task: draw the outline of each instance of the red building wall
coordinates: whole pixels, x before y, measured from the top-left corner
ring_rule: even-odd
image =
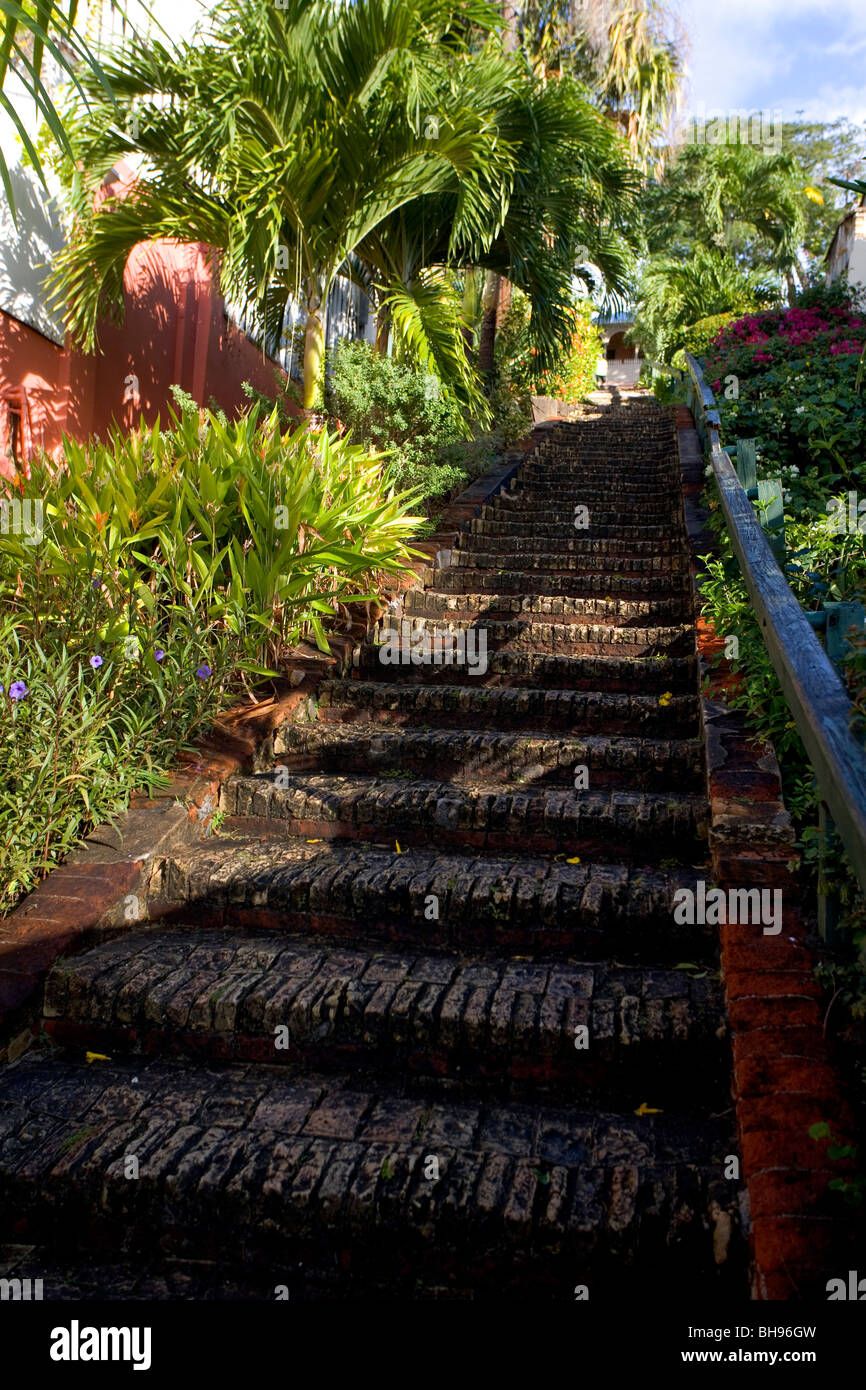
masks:
[[[275,374],[284,381],[286,375],[229,322],[204,247],[160,240],[135,247],[124,274],[124,320],[119,324],[104,322],[99,331],[100,354],[86,355],[67,345],[62,347],[0,309],[0,476],[14,476],[15,468],[8,455],[13,412],[24,417],[23,440],[25,455],[43,449],[58,458],[64,432],[80,440],[96,435],[105,438],[112,423],[131,430],[143,418],[150,425],[158,414],[163,421],[172,402],[169,387],[177,383],[203,406],[213,398],[228,415],[235,415],[247,402],[241,383],[247,380],[264,393],[275,394]]]

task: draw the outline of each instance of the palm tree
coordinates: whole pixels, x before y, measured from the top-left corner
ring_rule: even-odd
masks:
[[[649,250],[662,252],[676,245],[687,255],[695,245],[711,246],[748,266],[769,266],[786,277],[791,295],[792,272],[805,228],[805,195],[802,172],[794,154],[770,154],[746,144],[733,143],[719,146],[692,144],[684,146],[659,182],[648,189],[645,204]]]
[[[633,257],[627,223],[639,186],[614,131],[570,78],[546,85],[517,68],[521,80],[502,85],[495,118],[501,134],[514,156],[514,171],[502,226],[489,243],[454,234],[455,195],[418,198],[378,226],[357,250],[368,271],[366,285],[380,290],[380,328],[389,324],[404,338],[401,316],[408,314],[408,324],[418,318],[409,292],[412,285],[422,286],[432,311],[428,282],[417,278],[426,266],[487,272],[482,295],[482,347],[491,348],[497,301],[490,284],[513,283],[526,293],[532,305],[531,338],[541,365],[551,365],[559,346],[568,341],[574,267],[579,247],[599,267],[612,287],[623,288]],[[459,352],[463,329],[459,295],[452,287],[447,311],[453,352]],[[481,55],[481,68],[489,73],[491,58]],[[479,364],[483,370],[491,365],[481,352]],[[400,296],[398,315],[392,290]]]
[[[463,53],[459,6],[447,0],[360,0],[351,7],[327,0],[291,0],[286,10],[248,0],[230,0],[215,16],[213,30],[205,45],[172,47],[136,38],[108,67],[122,116],[116,124],[104,106],[82,117],[75,132],[76,156],[95,176],[83,181],[76,198],[77,228],[58,266],[57,290],[69,302],[68,323],[76,339],[93,348],[99,316],[120,303],[124,265],[135,243],[162,236],[203,243],[220,251],[223,291],[259,319],[267,348],[279,347],[288,300],[296,296],[305,310],[304,405],[313,407],[322,367],[324,307],[329,289],[348,259],[382,223],[416,198],[450,193],[454,200],[453,236],[482,247],[491,241],[504,215],[514,164],[512,152],[486,107],[464,105],[462,86],[450,79]],[[95,187],[105,169],[134,148],[123,119],[136,112],[139,149],[149,163],[129,196],[93,207]]]
[[[685,57],[685,39],[682,30],[661,0],[548,0],[524,0],[520,7],[519,29],[522,41],[536,71],[545,76],[568,72],[580,78],[596,95],[602,108],[626,138],[635,161],[645,170],[651,163],[660,168],[666,153],[659,139],[671,121],[679,102]]]
[[[664,164],[664,148],[657,143],[674,114],[679,100],[684,60],[682,35],[673,40],[665,35],[666,14],[662,5],[644,0],[629,0],[613,20],[608,31],[608,43],[599,85],[606,112],[622,130],[637,162],[646,170],[651,162],[659,171]]]
[[[684,45],[681,31],[672,39],[665,37],[672,24],[661,0],[538,0],[514,0],[507,33],[516,34],[525,57],[539,81],[566,76],[579,80],[625,140],[634,163],[645,172],[651,160],[660,169],[666,150],[659,140],[678,104],[683,67]],[[490,273],[486,282],[480,353],[481,369],[493,370],[495,335],[508,304],[507,282]],[[621,303],[621,281],[615,279],[606,283],[606,303]],[[578,238],[593,261],[592,237]]]
[[[109,68],[122,115],[116,124],[105,109],[82,119],[76,133],[76,154],[93,176],[77,194],[78,225],[58,268],[57,289],[69,302],[68,323],[77,339],[92,348],[100,314],[119,304],[125,262],[135,243],[158,235],[202,242],[220,250],[223,291],[259,319],[266,346],[279,346],[288,299],[300,299],[305,312],[304,405],[312,408],[321,374],[324,303],[335,276],[347,272],[370,292],[378,304],[380,342],[390,330],[449,384],[464,407],[479,405],[477,386],[465,355],[458,293],[449,276],[456,265],[482,265],[514,279],[533,297],[536,336],[549,352],[563,332],[575,239],[595,244],[612,277],[622,277],[628,251],[620,226],[634,186],[614,136],[571,83],[548,93],[492,37],[480,48],[470,46],[450,0],[358,0],[352,7],[323,0],[292,0],[287,11],[245,0],[230,0],[205,46],[172,48],[137,39]],[[136,112],[139,148],[150,163],[128,198],[91,205],[100,172],[132,147],[123,125]],[[473,19],[495,29],[497,13],[474,4]]]

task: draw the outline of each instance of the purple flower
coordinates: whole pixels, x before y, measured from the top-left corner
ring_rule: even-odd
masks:
[[[212,668],[207,663],[203,663],[196,669],[196,676],[201,679],[204,680],[208,679],[212,673]]]
[[[94,575],[92,578],[92,587],[98,591],[101,587],[101,575]]]
[[[90,659],[89,663],[94,670],[99,669],[103,664],[103,658],[98,655],[93,655]]]
[[[9,691],[10,699],[17,700],[23,699],[28,693],[28,688],[24,681],[15,681],[10,686]]]
[[[155,661],[159,663],[164,659],[165,653],[163,649],[156,648],[153,653]]]

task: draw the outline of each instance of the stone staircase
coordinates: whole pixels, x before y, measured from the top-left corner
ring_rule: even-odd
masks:
[[[709,875],[692,610],[673,420],[668,411],[641,401],[554,428],[513,481],[461,534],[459,544],[387,620],[401,656],[385,664],[382,625],[357,652],[351,678],[324,680],[305,721],[280,726],[251,771],[224,784],[218,835],[154,865],[150,921],[54,964],[44,994],[49,1043],[0,1075],[0,1237],[27,1245],[34,1272],[53,1271],[58,1289],[105,1297],[107,1288],[149,1297],[320,1298],[618,1298],[664,1287],[665,1296],[748,1297],[739,1184],[724,1177],[726,1156],[736,1153],[727,1032],[714,928],[674,923],[673,892]],[[426,636],[433,653],[461,637],[486,640],[486,669],[410,657]],[[588,507],[589,526],[574,528],[575,506]]]

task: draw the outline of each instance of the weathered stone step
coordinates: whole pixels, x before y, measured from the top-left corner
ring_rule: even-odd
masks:
[[[691,624],[659,626],[618,625],[601,622],[588,623],[577,618],[556,622],[530,617],[499,617],[485,613],[474,619],[453,614],[440,618],[420,614],[384,619],[366,639],[366,645],[377,652],[377,661],[394,665],[463,665],[468,656],[474,661],[483,647],[487,654],[529,650],[536,655],[584,656],[617,654],[637,657],[659,653],[686,656],[694,651],[694,631]]]
[[[276,1301],[281,1284],[285,1285],[285,1268],[258,1264],[245,1267],[232,1262],[230,1257],[219,1261],[174,1258],[164,1254],[127,1258],[77,1250],[63,1250],[54,1231],[50,1243],[38,1245],[14,1243],[0,1244],[0,1279],[19,1280],[25,1288],[28,1280],[33,1299],[38,1279],[42,1301],[53,1302],[181,1301],[198,1302]],[[309,1292],[305,1281],[299,1280],[297,1290],[302,1298]]]
[[[455,593],[482,593],[582,597],[611,597],[615,595],[671,597],[675,595],[688,596],[692,590],[688,573],[657,572],[638,575],[622,574],[622,566],[617,566],[617,572],[531,571],[490,567],[485,569],[461,565],[432,568],[432,585],[438,592]]]
[[[344,941],[389,943],[427,952],[557,954],[587,960],[637,960],[669,965],[713,959],[717,938],[713,927],[683,925],[674,920],[675,894],[709,878],[707,868],[679,867],[674,854],[664,870],[600,862],[584,856],[577,862],[500,853],[488,854],[410,847],[392,837],[384,844],[278,838],[268,835],[257,840],[221,838],[160,860],[154,868],[149,901],[152,916],[164,911],[179,921],[320,935]]]
[[[406,617],[443,615],[472,618],[510,615],[543,616],[564,620],[595,619],[611,625],[630,626],[670,625],[692,620],[691,606],[687,598],[613,599],[533,595],[450,594],[416,587],[408,590],[403,602],[403,613]]]
[[[55,1240],[132,1254],[158,1252],[169,1232],[175,1254],[243,1263],[282,1256],[286,1268],[351,1269],[356,1277],[373,1274],[385,1264],[405,1281],[458,1276],[468,1290],[507,1284],[565,1286],[570,1302],[578,1276],[593,1290],[625,1270],[692,1289],[720,1284],[719,1260],[728,1258],[740,1274],[736,1186],[723,1178],[725,1154],[734,1151],[729,1121],[659,1115],[625,1116],[565,1105],[550,1108],[510,1103],[466,1103],[337,1076],[194,1066],[185,1061],[85,1064],[30,1055],[0,1076],[4,1146],[0,1156],[0,1231],[31,1242]],[[138,1178],[128,1177],[135,1158]]]
[[[143,1055],[182,1053],[211,1060],[313,1065],[324,1068],[365,1064],[384,1070],[446,1075],[456,1081],[560,1083],[570,1096],[594,1093],[636,1104],[649,1085],[658,1103],[684,1111],[706,1109],[714,1086],[719,1100],[730,1060],[721,984],[715,974],[692,980],[684,971],[487,957],[477,960],[361,948],[337,948],[305,938],[180,929],[132,932],[54,966],[46,983],[44,1013],[48,1035],[62,1045],[117,1054],[122,1051]]]
[[[671,524],[643,525],[629,525],[618,520],[613,522],[601,521],[591,512],[588,525],[583,531],[575,527],[573,520],[567,517],[560,521],[527,521],[516,519],[501,519],[501,513],[487,508],[480,518],[473,518],[468,525],[471,535],[488,537],[543,540],[552,539],[569,539],[580,535],[603,539],[670,543],[673,538]],[[675,537],[676,545],[682,546],[682,537]]]
[[[668,503],[643,505],[608,496],[592,501],[591,514],[594,524],[622,526],[627,533],[631,528],[650,524],[671,533],[672,529],[682,525],[680,508],[675,498]],[[513,520],[525,524],[542,525],[550,523],[552,514],[573,524],[574,506],[580,499],[572,496],[570,507],[567,503],[554,509],[550,504],[503,492],[496,495],[488,509],[491,516],[499,520]]]
[[[680,537],[635,540],[630,537],[613,537],[596,535],[590,519],[590,525],[584,530],[571,529],[570,533],[558,536],[530,534],[518,536],[504,534],[496,535],[487,530],[466,532],[460,536],[460,550],[469,553],[483,552],[520,556],[551,555],[580,557],[582,562],[590,557],[625,558],[627,568],[631,568],[633,559],[640,557],[680,557],[682,553],[682,542]]]
[[[510,491],[497,493],[504,507],[511,502],[518,506],[544,507],[557,516],[572,516],[575,503],[583,502],[597,510],[616,509],[625,520],[645,520],[658,514],[666,517],[680,502],[675,488],[656,488],[651,492],[637,493],[626,485],[613,482],[600,482],[596,484],[576,478],[569,482],[547,482],[541,477],[529,477],[522,482],[513,481]]]
[[[516,681],[522,684],[541,684],[587,690],[627,691],[638,689],[659,694],[690,693],[696,682],[696,660],[694,656],[633,655],[613,656],[604,651],[581,655],[559,655],[529,650],[487,650],[482,660],[480,644],[468,656],[473,664],[458,664],[452,652],[443,651],[438,665],[432,653],[429,660],[414,665],[410,660],[411,651],[406,651],[406,664],[394,662],[394,648],[378,648],[366,644],[355,650],[354,667],[363,675],[384,681],[461,683]]]
[[[677,499],[673,489],[648,488],[644,491],[630,487],[626,488],[614,482],[592,484],[575,479],[571,482],[544,481],[540,478],[530,478],[518,484],[515,480],[512,496],[531,505],[543,504],[556,515],[572,515],[576,504],[585,504],[591,509],[621,509],[623,520],[638,519],[670,514],[671,510],[676,507]]]
[[[611,734],[651,735],[675,731],[680,738],[697,736],[699,714],[697,694],[673,694],[670,701],[660,706],[658,695],[516,687],[443,684],[425,686],[361,680],[328,680],[318,688],[318,719],[336,723],[375,719],[397,727],[410,722],[442,727],[482,726],[500,730],[513,728],[583,732],[601,730]]]
[[[654,549],[645,554],[615,553],[600,548],[612,542],[599,541],[588,545],[582,552],[562,550],[521,552],[519,558],[525,577],[524,583],[531,583],[535,571],[578,575],[582,579],[593,573],[600,573],[607,577],[613,567],[619,575],[629,577],[685,575],[688,567],[687,555],[681,553],[660,555]],[[503,566],[503,555],[513,556],[513,551],[490,549],[486,538],[478,538],[477,547],[468,534],[460,539],[465,543],[451,553],[451,567],[500,570]]]
[[[698,740],[646,739],[610,736],[578,738],[528,732],[488,732],[483,729],[401,729],[386,733],[376,724],[343,726],[321,722],[314,725],[286,724],[276,731],[272,746],[273,759],[256,767],[256,771],[271,772],[274,759],[291,771],[310,769],[380,773],[400,778],[420,774],[451,780],[483,780],[493,783],[519,781],[525,785],[575,786],[575,767],[586,768],[585,785],[592,788],[623,785],[658,790],[671,783],[687,791],[700,791],[703,756]]]
[[[422,779],[407,781],[364,775],[278,774],[229,778],[221,790],[220,809],[232,827],[236,819],[253,818],[296,836],[372,840],[390,834],[409,845],[434,843],[463,845],[496,850],[513,848],[573,855],[602,852],[613,859],[633,859],[652,850],[654,855],[699,856],[706,831],[706,808],[703,796],[614,790],[603,792],[544,789],[503,784],[494,786]]]
[[[639,468],[633,468],[619,457],[603,460],[597,457],[593,459],[581,456],[571,457],[559,451],[554,455],[545,459],[531,458],[517,469],[511,487],[518,486],[527,481],[562,485],[579,484],[621,487],[625,477],[629,487],[635,491],[656,491],[663,488],[674,489],[676,480],[675,467],[669,463],[649,461]]]

